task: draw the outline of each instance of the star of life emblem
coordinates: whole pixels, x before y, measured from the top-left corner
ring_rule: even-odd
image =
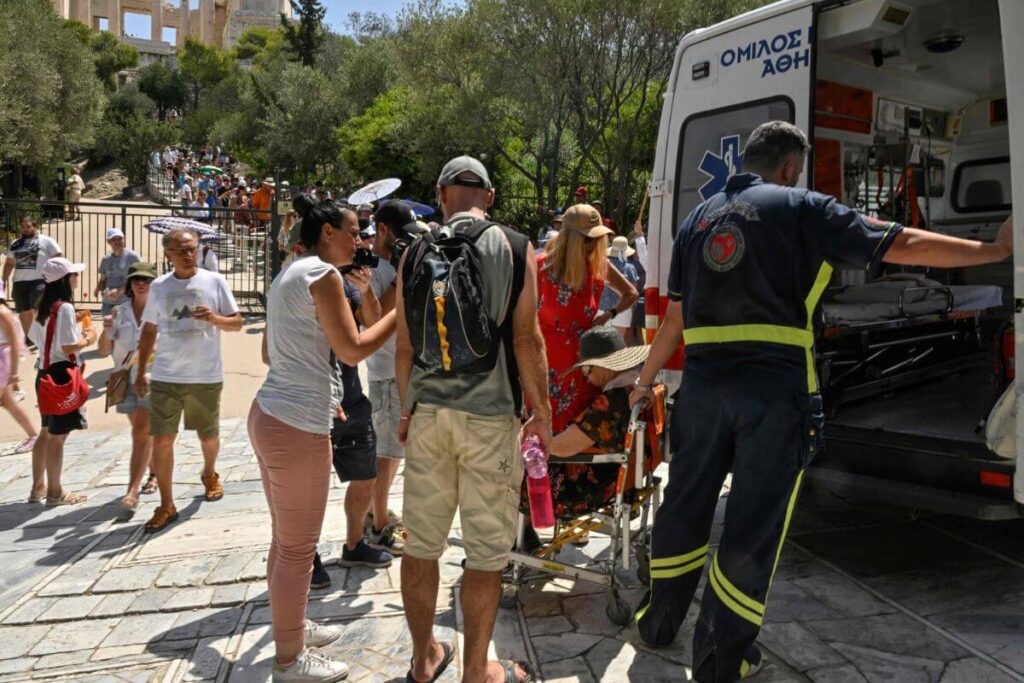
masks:
[[[725,188],[728,179],[742,170],[742,155],[739,135],[733,135],[720,138],[720,150],[718,155],[711,151],[706,151],[699,165],[699,171],[710,178],[698,190],[701,198],[705,201]]]

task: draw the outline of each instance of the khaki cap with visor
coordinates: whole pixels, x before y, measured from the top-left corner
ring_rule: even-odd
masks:
[[[588,238],[599,238],[613,233],[613,231],[604,225],[600,214],[597,209],[588,204],[577,204],[568,208],[562,216],[562,230],[573,230]]]

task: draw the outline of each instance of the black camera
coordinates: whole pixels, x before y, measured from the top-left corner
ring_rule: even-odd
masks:
[[[396,241],[392,247],[392,251],[389,263],[396,269],[397,269],[401,260],[402,256],[409,245],[409,242],[400,239]]]
[[[375,268],[379,262],[379,257],[373,254],[371,250],[364,248],[358,248],[355,252],[354,258],[352,263],[348,265],[337,268],[341,274],[345,274],[357,268]]]

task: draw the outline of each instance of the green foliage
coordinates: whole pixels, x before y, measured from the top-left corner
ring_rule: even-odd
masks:
[[[239,60],[251,60],[258,61],[266,55],[286,48],[285,34],[281,28],[273,29],[262,26],[252,26],[245,29],[232,49],[234,57]]]
[[[108,32],[93,33],[90,43],[97,75],[108,89],[113,89],[116,84],[115,80],[116,74],[122,70],[135,67],[138,63],[139,55],[136,48],[123,44],[112,34]]]
[[[188,100],[188,85],[180,72],[171,69],[160,62],[154,62],[141,69],[138,74],[138,88],[156,104],[159,120],[163,121],[170,110],[183,108]]]
[[[179,70],[192,92],[193,109],[199,109],[199,97],[203,90],[226,79],[237,67],[234,61],[229,53],[214,46],[204,44],[193,38],[189,37],[185,41],[177,56]]]
[[[153,116],[158,106],[134,84],[130,84],[109,96],[103,120],[97,132],[96,141],[91,157],[98,164],[113,163],[124,172],[130,184],[137,185],[144,182],[149,154],[156,149],[178,141],[178,132],[175,125],[164,121],[155,120]]]
[[[285,38],[295,55],[304,66],[312,67],[315,63],[316,55],[324,31],[323,26],[323,21],[326,14],[326,9],[319,0],[290,0],[293,11],[298,17],[298,22],[289,21],[283,13],[280,17]]]
[[[0,94],[0,160],[27,165],[49,165],[90,144],[102,111],[102,87],[96,76],[92,55],[73,29],[67,29],[46,0],[4,0],[0,5]]]

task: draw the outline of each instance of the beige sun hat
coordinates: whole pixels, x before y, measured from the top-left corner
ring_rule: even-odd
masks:
[[[627,347],[621,335],[613,327],[598,327],[587,331],[580,337],[580,361],[574,365],[573,369],[586,365],[600,367],[619,372],[631,369],[645,362],[650,352],[650,346],[631,346]]]
[[[624,236],[616,236],[612,241],[611,245],[608,250],[608,256],[619,256],[624,259],[627,259],[636,253],[634,248],[629,247],[627,238]]]

